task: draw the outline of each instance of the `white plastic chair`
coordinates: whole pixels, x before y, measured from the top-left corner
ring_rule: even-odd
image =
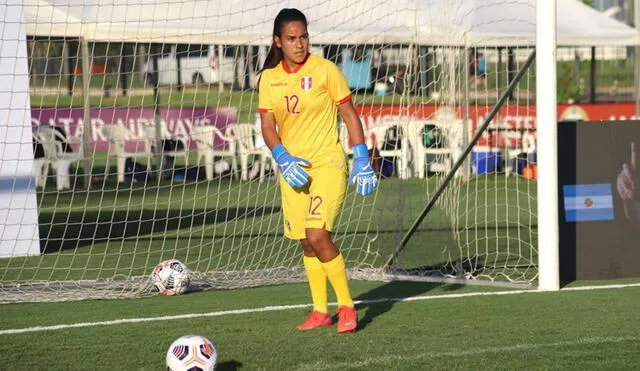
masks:
[[[157,138],[156,137],[156,130],[155,126],[147,126],[145,129],[147,138],[151,144],[152,152],[156,153],[160,152],[162,154],[161,158],[161,162],[159,168],[164,170],[164,167],[168,165],[168,166],[173,167],[173,163],[171,164],[165,164],[166,157],[183,157],[185,166],[186,168],[188,164],[189,149],[187,141],[184,138],[176,137],[172,139],[181,143],[183,149],[179,150],[168,150],[163,147],[163,142],[168,139],[168,133],[162,129],[161,134],[161,138],[160,151],[155,150]]]
[[[125,182],[125,164],[127,158],[136,158],[141,157],[146,159],[146,165],[147,171],[151,171],[151,160],[152,156],[151,147],[151,143],[148,138],[138,139],[126,127],[114,124],[102,126],[102,132],[109,142],[109,149],[107,155],[107,159],[105,167],[105,178],[108,174],[110,169],[109,160],[112,157],[116,157],[117,163],[117,178],[119,183]],[[133,150],[129,149],[133,146]]]
[[[436,125],[440,129],[444,136],[448,138],[443,129],[432,120],[410,120],[408,127],[408,137],[413,153],[413,169],[418,178],[423,179],[426,175],[427,170],[434,172],[440,172],[447,173],[452,167],[454,158],[455,149],[450,146],[449,142],[446,147],[436,148],[432,148],[424,146],[423,138],[425,127]],[[451,120],[445,124],[454,125],[461,125],[462,120]],[[436,159],[433,161],[427,162],[428,157]]]
[[[237,170],[236,147],[236,140],[230,135],[223,135],[217,127],[209,125],[203,126],[194,126],[191,130],[191,139],[196,143],[198,156],[198,167],[203,159],[204,160],[206,180],[213,180],[214,157],[230,157],[232,162],[231,168],[232,178],[236,174]],[[216,136],[227,143],[225,149],[214,148],[214,141]],[[229,128],[225,132],[231,134]]]
[[[46,158],[35,158],[33,164],[36,182],[36,187],[45,188],[46,184],[46,180],[48,176],[48,172],[50,163]]]
[[[248,180],[249,176],[248,175],[249,168],[248,163],[250,156],[259,156],[259,180],[261,183],[264,179],[267,161],[271,159],[271,168],[275,169],[276,165],[267,146],[260,148],[256,148],[255,143],[255,136],[257,135],[254,124],[232,124],[228,126],[230,136],[236,139],[237,145],[237,153],[240,158],[241,172],[241,180]]]
[[[34,160],[34,168],[36,175],[36,184],[42,187],[45,186],[49,163],[51,164],[56,174],[56,181],[57,189],[61,190],[70,188],[70,168],[73,163],[79,161],[83,158],[82,148],[81,144],[78,151],[69,152],[65,150],[65,146],[70,146],[70,141],[61,132],[50,126],[46,125],[42,125],[37,128],[34,134],[37,143],[42,145],[45,157],[41,160]]]
[[[34,156],[33,166],[36,183],[36,187],[45,188],[49,170],[49,160],[45,157],[44,153],[44,149],[42,149],[41,157],[35,157],[35,155],[39,152],[35,150],[38,147],[34,147]],[[34,144],[42,148],[42,145],[36,135],[36,131],[32,131],[32,136]]]

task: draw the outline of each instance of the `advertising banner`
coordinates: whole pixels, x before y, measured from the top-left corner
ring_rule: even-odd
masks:
[[[503,106],[475,147],[490,147],[500,149],[520,149],[535,146],[536,138],[535,105],[508,105]],[[228,124],[237,122],[237,108],[170,108],[161,110],[160,117],[163,133],[163,138],[170,139],[177,137],[188,138],[191,127],[199,125],[214,125],[223,131]],[[90,112],[91,122],[91,131],[90,150],[105,151],[108,145],[100,129],[104,125],[117,124],[126,126],[137,137],[131,139],[141,139],[147,127],[155,125],[153,108],[92,108]],[[356,109],[362,120],[365,130],[395,117],[411,117],[434,120],[436,124],[445,125],[448,119],[463,119],[462,107],[443,107],[435,105],[414,105],[410,106],[390,105],[357,105]],[[635,118],[635,106],[632,102],[621,104],[591,104],[569,105],[563,104],[558,106],[558,120],[576,120],[589,121],[612,120],[626,120]],[[83,120],[83,108],[32,108],[32,125],[50,124],[58,126],[64,129],[68,136],[79,141],[82,136]],[[473,135],[493,108],[493,106],[474,106],[469,108],[469,138]],[[225,144],[217,139],[214,145],[219,147]],[[368,137],[369,145],[374,139]]]
[[[127,127],[132,134],[131,140],[142,139],[147,135],[147,128],[156,126],[153,108],[125,107],[121,108],[94,108],[90,109],[91,129],[89,144],[89,151],[108,151],[108,142],[100,129],[106,125],[119,125]],[[237,108],[169,108],[160,110],[160,119],[163,139],[189,138],[192,127],[197,126],[212,125],[218,127],[224,133],[227,124],[237,122]],[[31,113],[33,126],[42,125],[54,125],[62,128],[70,139],[72,146],[82,140],[84,124],[84,114],[82,108],[32,108]],[[225,142],[216,137],[213,147],[223,147]],[[187,141],[190,148],[195,149],[195,143]]]
[[[477,144],[478,147],[510,148],[509,149],[528,147],[526,145],[535,145],[536,137],[536,105],[507,105],[503,106]],[[463,119],[463,107],[445,108],[435,105],[419,105],[411,106],[389,105],[361,105],[356,107],[366,128],[378,125],[389,117],[398,116],[411,116],[422,119],[432,119],[436,122],[445,122],[450,118]],[[562,104],[558,105],[558,121],[567,120],[596,121],[607,120],[626,120],[635,119],[635,103],[623,103],[621,104],[582,104],[572,105]],[[494,106],[469,106],[470,132],[469,138],[484,121]]]

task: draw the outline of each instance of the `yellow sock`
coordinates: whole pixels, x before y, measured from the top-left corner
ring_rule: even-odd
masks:
[[[321,263],[324,269],[324,271],[330,282],[335,292],[338,304],[338,306],[343,306],[354,307],[353,302],[351,297],[347,279],[346,268],[343,256],[340,253],[337,257],[330,261],[325,263]]]
[[[328,313],[327,285],[326,281],[327,277],[324,271],[322,263],[315,257],[311,257],[303,256],[303,261],[308,279],[311,294],[314,307],[314,310],[324,313]]]

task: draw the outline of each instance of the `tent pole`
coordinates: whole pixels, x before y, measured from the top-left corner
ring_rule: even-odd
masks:
[[[469,49],[467,46],[468,44],[465,40],[465,45],[463,48],[464,59],[463,72],[464,76],[463,80],[464,86],[463,90],[464,94],[463,99],[462,113],[463,117],[463,124],[462,143],[468,143],[470,138],[470,134],[472,131],[472,127],[470,121],[469,108],[470,104],[469,91],[470,79],[469,72]],[[469,161],[465,161],[462,172],[462,177],[465,182],[471,178],[470,163]]]
[[[218,71],[218,87],[219,93],[222,93],[224,89],[223,81],[222,76],[222,65],[224,62],[224,57],[225,57],[224,53],[224,49],[223,45],[218,45],[218,63],[217,67]]]
[[[158,44],[151,44],[151,53],[153,68],[153,76],[154,74],[153,83],[154,112],[155,132],[155,143],[154,147],[156,152],[155,154],[157,167],[158,182],[163,179],[165,174],[163,154],[162,133],[162,127],[160,111],[159,80],[158,53],[159,55]],[[179,69],[177,74],[180,74]]]
[[[69,66],[71,66],[69,52],[69,43],[65,37],[62,42],[62,54],[61,58],[62,63],[61,74],[63,76],[68,73],[67,83],[68,93],[71,97],[73,85],[71,84],[73,76],[73,68]]]
[[[634,82],[635,104],[635,120],[640,119],[640,45],[635,45],[634,66]],[[634,16],[634,26],[639,34],[640,32],[640,0],[634,0],[633,6]]]
[[[593,103],[592,104],[596,103],[596,49],[593,45],[590,49],[591,49],[591,53],[590,74],[590,94],[589,103]]]
[[[67,93],[71,98],[73,95],[74,86],[76,79],[75,68],[78,64],[79,59],[78,52],[79,45],[79,41],[74,40],[74,41],[67,41],[68,53],[67,60],[68,66]]]
[[[82,50],[82,66],[81,71],[83,95],[83,132],[82,137],[83,159],[83,176],[85,189],[89,189],[91,184],[92,164],[93,154],[90,158],[89,145],[89,141],[91,137],[91,125],[89,92],[90,74],[89,45],[87,40],[83,37],[80,40],[80,46]]]
[[[127,96],[128,91],[126,63],[128,59],[125,55],[129,54],[125,52],[126,48],[129,44],[122,43],[120,47],[120,51],[118,71],[120,83],[121,83],[122,95]]]

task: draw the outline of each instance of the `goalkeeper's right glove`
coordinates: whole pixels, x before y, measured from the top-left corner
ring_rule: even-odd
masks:
[[[300,188],[305,186],[309,180],[309,174],[300,166],[310,166],[309,162],[301,158],[295,157],[288,153],[282,144],[277,144],[272,151],[272,156],[276,161],[284,179],[292,187],[296,187]]]

